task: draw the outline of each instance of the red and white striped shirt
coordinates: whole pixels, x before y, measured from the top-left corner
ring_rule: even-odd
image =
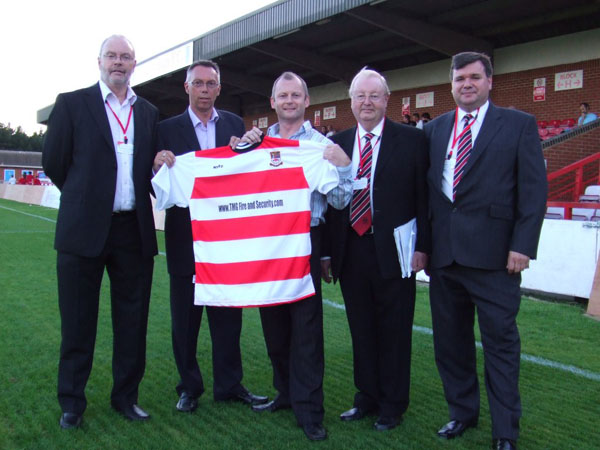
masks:
[[[315,292],[310,273],[310,193],[315,190],[325,194],[339,184],[337,169],[322,157],[325,144],[309,141],[296,141],[266,137],[258,147],[245,153],[236,153],[229,147],[187,153],[177,157],[175,165],[170,169],[164,165],[152,180],[157,199],[157,210],[175,206],[190,207],[196,266],[195,285],[195,303],[199,305],[243,307],[273,305],[292,302],[311,296]]]

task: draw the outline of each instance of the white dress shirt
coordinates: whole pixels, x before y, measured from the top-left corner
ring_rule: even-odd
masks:
[[[112,135],[117,164],[117,179],[113,207],[113,211],[129,211],[135,209],[135,195],[132,172],[133,168],[134,122],[134,113],[132,112],[130,123],[127,127],[127,123],[131,109],[137,98],[132,89],[128,86],[125,100],[120,104],[117,97],[104,82],[100,79],[99,84]],[[125,135],[119,121],[126,130],[127,141],[125,144]],[[127,150],[122,144],[130,145],[131,150]]]
[[[459,108],[458,109],[458,116],[455,122],[456,128],[453,125],[447,148],[442,178],[442,192],[453,202],[454,170],[456,162],[456,155],[458,148],[458,138],[454,144],[454,148],[452,148],[454,139],[460,135],[464,128],[464,116],[469,113]],[[474,146],[489,106],[489,100],[477,110],[470,113],[474,116],[471,127],[472,145]]]
[[[202,150],[211,149],[216,147],[216,123],[219,118],[219,116],[215,108],[213,107],[211,116],[206,125],[197,117],[190,106],[188,106],[188,111],[199,143]]]

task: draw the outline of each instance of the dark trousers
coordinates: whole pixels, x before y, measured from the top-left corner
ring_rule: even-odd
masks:
[[[290,404],[295,414],[298,424],[322,423],[324,414],[323,401],[324,353],[322,301],[320,280],[321,270],[319,253],[320,245],[320,227],[312,227],[311,232],[311,243],[313,250],[310,261],[311,272],[316,294],[308,298],[288,304],[260,308],[261,321],[268,353],[273,369],[273,384],[279,395],[279,401],[285,404]]]
[[[58,376],[58,399],[63,412],[83,413],[86,407],[85,387],[91,371],[96,337],[100,289],[105,267],[110,280],[113,335],[113,386],[110,399],[113,405],[122,406],[137,403],[139,386],[145,369],[146,335],[153,266],[153,257],[143,257],[137,219],[134,213],[114,215],[105,247],[99,257],[87,258],[58,251],[57,262],[58,292],[62,335]]]
[[[185,391],[195,397],[200,396],[204,391],[204,385],[200,369],[197,360],[197,342],[204,306],[194,305],[194,287],[192,275],[184,276],[170,275],[170,293],[172,328],[172,341],[175,360],[180,377],[180,381],[176,388],[178,395]],[[242,308],[212,307],[206,306],[212,345],[213,379],[213,395],[215,400],[225,400],[243,391],[241,381],[243,376],[240,346],[240,337],[242,325]]]
[[[416,288],[414,275],[405,279],[399,278],[385,279],[381,277],[377,261],[373,235],[358,236],[354,231],[350,229],[343,265],[340,276],[340,282],[352,339],[354,370],[354,380],[357,390],[353,406],[368,410],[378,411],[381,416],[401,416],[407,409],[409,402],[411,348]]]
[[[478,421],[480,405],[479,387],[476,369],[476,353],[474,331],[474,317],[476,309],[484,352],[484,375],[492,422],[492,434],[494,438],[518,439],[521,408],[518,384],[520,361],[520,341],[516,320],[520,304],[520,274],[509,275],[506,270],[495,271],[475,269],[454,264],[447,267],[431,270],[430,295],[434,335],[435,357],[449,407],[450,418],[463,421]]]

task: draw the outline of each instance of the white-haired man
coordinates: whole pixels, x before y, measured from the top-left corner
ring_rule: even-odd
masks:
[[[395,428],[408,406],[410,377],[411,337],[415,300],[415,274],[403,279],[394,238],[394,229],[414,218],[417,224],[416,250],[412,262],[412,271],[417,272],[426,266],[429,243],[426,184],[427,155],[424,136],[421,130],[393,122],[385,117],[390,92],[384,77],[372,70],[363,69],[355,77],[350,87],[351,107],[358,125],[331,137],[352,158],[353,199],[344,210],[330,210],[327,217],[331,247],[331,268],[334,281],[339,279],[344,300],[352,338],[354,363],[354,379],[357,390],[352,408],[339,416],[344,421],[359,420],[371,413],[379,416],[373,427],[379,431]]]

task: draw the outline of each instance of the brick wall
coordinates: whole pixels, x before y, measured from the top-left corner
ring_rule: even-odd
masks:
[[[498,106],[511,106],[534,115],[537,120],[547,120],[571,118],[577,119],[579,112],[579,104],[584,101],[590,103],[592,111],[600,114],[600,59],[554,66],[494,76],[491,100]],[[388,104],[388,117],[396,121],[401,121],[402,97],[410,97],[411,112],[428,112],[434,118],[456,107],[452,97],[450,83],[440,85],[393,91]],[[547,149],[544,154],[548,161],[548,170],[552,171],[599,151],[600,129],[596,130]],[[350,99],[307,107],[306,118],[314,123],[314,110],[321,110],[321,125],[332,125],[336,130],[340,131],[355,125],[355,120],[350,109]],[[583,88],[554,92],[555,73],[583,69]],[[546,77],[546,100],[542,102],[533,102],[533,79]],[[415,108],[416,94],[434,91],[434,107]],[[253,120],[266,115],[270,125],[276,122],[276,116],[270,108],[268,113],[251,115],[244,118],[246,127],[250,129]],[[323,107],[336,106],[336,119],[323,120]]]

